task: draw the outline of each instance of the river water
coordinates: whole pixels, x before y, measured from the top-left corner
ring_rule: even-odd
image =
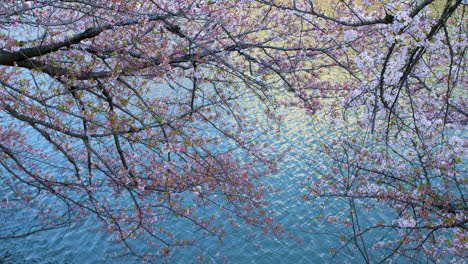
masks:
[[[176,250],[174,256],[167,262],[174,263],[187,263],[192,260],[195,254],[205,253],[212,254],[216,260],[219,252],[229,258],[232,263],[255,263],[260,264],[283,263],[321,263],[340,262],[359,263],[358,259],[354,259],[354,252],[341,252],[339,256],[334,258],[329,253],[329,248],[338,244],[337,232],[324,221],[316,218],[318,214],[336,213],[340,207],[330,208],[325,212],[313,203],[302,199],[301,195],[305,193],[304,187],[299,184],[305,177],[313,176],[312,167],[318,164],[309,164],[312,159],[320,160],[312,148],[319,138],[328,135],[319,116],[312,117],[306,116],[296,109],[284,111],[284,122],[281,126],[283,131],[280,137],[264,135],[262,140],[271,143],[276,150],[290,149],[280,164],[280,170],[274,174],[264,178],[265,183],[283,189],[277,193],[270,194],[271,208],[277,211],[276,220],[284,226],[285,233],[279,236],[270,235],[260,236],[249,241],[244,240],[234,234],[227,237],[225,245],[220,245],[215,241],[201,240],[198,247],[187,248]],[[49,263],[137,263],[133,258],[121,258],[117,259],[106,257],[109,253],[118,252],[120,247],[109,240],[109,234],[94,231],[99,226],[94,219],[86,219],[66,227],[41,233],[24,238],[4,240],[0,240],[0,263]],[[28,211],[11,209],[2,211],[0,221],[11,222],[8,217],[14,217],[20,219],[22,215],[28,216]],[[211,262],[209,256],[205,262]],[[0,191],[5,192],[6,187]],[[292,239],[289,234],[294,235]]]

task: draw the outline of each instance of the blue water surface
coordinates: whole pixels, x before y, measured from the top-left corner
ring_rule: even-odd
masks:
[[[197,254],[205,254],[205,259],[200,263],[221,263],[219,255],[224,255],[233,263],[251,263],[262,264],[285,263],[361,263],[357,253],[344,247],[338,256],[329,255],[330,248],[338,245],[340,231],[328,224],[322,219],[318,219],[316,215],[343,214],[343,208],[341,204],[325,209],[319,207],[317,201],[307,201],[301,198],[306,192],[305,186],[298,184],[307,177],[316,177],[314,166],[323,166],[327,163],[313,149],[319,138],[328,136],[320,116],[312,117],[304,115],[300,111],[292,109],[283,112],[285,119],[281,126],[283,131],[280,137],[266,134],[259,139],[271,144],[279,151],[289,149],[281,163],[279,171],[264,178],[264,183],[275,188],[281,188],[281,192],[268,194],[271,209],[277,212],[275,220],[283,225],[285,232],[281,236],[261,235],[248,241],[243,238],[242,231],[252,231],[251,227],[242,227],[227,237],[224,244],[219,244],[216,240],[207,238],[198,242],[197,246],[175,250],[173,257],[164,261],[170,263],[191,263]],[[128,257],[117,258],[107,257],[111,253],[121,251],[119,246],[109,240],[110,236],[106,233],[96,231],[100,225],[94,218],[88,218],[59,229],[42,232],[25,238],[0,240],[0,263],[139,263],[134,258]],[[28,218],[33,217],[30,212],[18,209],[10,209],[1,211],[1,216],[9,222],[23,214]],[[8,188],[2,187],[1,192],[7,192]],[[142,241],[138,246],[147,247]],[[257,233],[261,230],[252,230]]]

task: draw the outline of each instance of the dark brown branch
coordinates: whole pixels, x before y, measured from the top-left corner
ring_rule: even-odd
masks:
[[[106,30],[111,29],[115,27],[132,25],[140,23],[139,19],[132,20],[121,22],[114,24],[109,24],[96,27],[89,28],[82,32],[72,37],[59,42],[27,48],[20,49],[20,50],[15,52],[11,52],[6,50],[0,50],[0,65],[11,66],[15,66],[15,62],[17,62],[36,57],[42,56],[56,51],[62,48],[71,46],[71,45],[80,43],[83,40],[93,38],[97,36]],[[169,17],[169,15],[153,15],[148,17],[149,21],[163,20]]]

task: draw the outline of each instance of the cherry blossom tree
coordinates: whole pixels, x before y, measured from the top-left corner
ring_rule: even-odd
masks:
[[[466,2],[460,1],[335,1],[327,6],[314,1],[258,1],[276,9],[292,13],[297,17],[293,24],[300,25],[303,35],[313,36],[313,40],[302,40],[302,47],[311,60],[304,59],[301,63],[310,63],[311,68],[308,73],[315,79],[304,83],[301,74],[296,79],[304,85],[297,97],[304,104],[311,102],[310,96],[316,93],[309,88],[333,87],[347,90],[342,93],[343,99],[323,101],[323,118],[329,125],[328,132],[315,150],[329,158],[322,166],[314,165],[315,174],[303,183],[309,190],[304,198],[322,206],[343,207],[346,213],[329,214],[318,217],[347,228],[348,232],[337,233],[342,243],[330,250],[334,255],[346,248],[355,249],[366,263],[378,263],[390,261],[452,262],[461,264],[467,255],[466,150],[468,143],[466,136],[467,113],[466,88],[467,75],[465,57],[467,40],[465,19]]]
[[[192,245],[202,236],[215,237],[221,244],[228,226],[234,228],[243,225],[260,226],[265,233],[281,231],[281,227],[273,222],[271,213],[265,209],[264,193],[269,189],[260,183],[260,177],[275,170],[276,155],[266,156],[262,150],[266,147],[255,140],[255,135],[271,128],[259,127],[254,131],[256,121],[238,101],[244,96],[256,96],[269,105],[270,98],[265,92],[269,85],[238,65],[257,62],[239,60],[233,53],[267,42],[269,38],[257,36],[266,23],[254,24],[253,9],[243,1],[231,1],[220,4],[197,1],[46,1],[2,1],[1,6],[0,103],[1,115],[0,144],[2,185],[9,187],[2,195],[1,206],[5,208],[27,207],[35,218],[26,223],[12,217],[0,236],[4,239],[22,237],[48,229],[62,227],[85,217],[94,217],[102,222],[102,230],[110,233],[125,249],[122,255],[131,254],[145,260],[170,256],[174,248]],[[143,251],[132,242],[134,238],[145,241],[155,249]],[[184,232],[174,220],[188,226]]]
[[[174,248],[196,244],[198,235],[214,236],[222,243],[228,228],[246,224],[263,228],[264,232],[281,232],[281,227],[274,222],[264,197],[269,188],[262,184],[261,177],[275,170],[278,157],[255,136],[275,130],[255,119],[259,112],[269,118],[276,118],[275,109],[281,106],[323,116],[331,129],[316,152],[329,158],[329,162],[312,167],[317,172],[304,183],[309,191],[304,198],[336,206],[344,203],[346,214],[326,216],[329,222],[349,227],[350,233],[342,235],[333,251],[337,253],[344,247],[356,248],[366,263],[391,261],[406,257],[461,262],[466,253],[466,134],[466,67],[464,57],[466,46],[465,2],[461,0],[362,1],[266,0],[202,1],[195,0],[63,1],[21,1],[1,2],[0,105],[0,164],[2,184],[9,187],[0,205],[4,208],[26,207],[38,215],[33,225],[23,228],[13,226],[0,235],[4,238],[14,238],[61,226],[85,217],[96,217],[125,249],[125,253],[132,254],[144,260],[168,256]],[[183,233],[167,224],[175,220],[190,226],[197,235]],[[132,243],[134,238],[145,239],[156,250],[142,251]],[[244,108],[243,100],[254,95],[262,105],[253,110]],[[381,209],[392,219],[363,221],[365,215],[378,214]],[[205,208],[215,208],[215,213],[205,214]]]

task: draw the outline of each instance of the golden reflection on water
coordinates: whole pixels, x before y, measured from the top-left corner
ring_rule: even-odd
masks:
[[[318,150],[320,141],[329,141],[333,135],[331,135],[326,122],[327,114],[325,111],[318,111],[314,115],[306,114],[304,110],[297,107],[275,107],[274,114],[280,121],[271,118],[264,114],[264,111],[267,106],[254,96],[245,99],[243,103],[248,109],[246,115],[257,118],[256,125],[259,131],[269,126],[276,128],[261,133],[257,139],[261,142],[269,142],[272,153],[268,153],[274,155],[282,152],[287,151],[279,164],[280,172],[272,175],[267,176],[266,182],[274,182],[282,187],[293,188],[297,188],[296,184],[300,181],[307,177],[314,177],[314,168],[322,168],[326,165],[325,158]],[[291,96],[284,94],[282,100],[289,96],[291,100],[295,100]],[[284,201],[275,201],[275,203],[284,203]],[[294,195],[299,196],[299,194],[296,190]]]

